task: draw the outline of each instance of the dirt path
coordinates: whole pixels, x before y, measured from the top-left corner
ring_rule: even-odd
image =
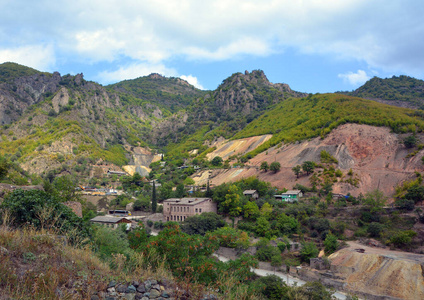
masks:
[[[391,250],[383,248],[367,246],[354,241],[350,241],[346,243],[349,245],[348,250],[358,252],[354,249],[365,249],[364,254],[375,254],[379,255],[398,260],[402,260],[409,261],[416,263],[424,264],[424,255],[420,254],[413,253],[400,251]]]

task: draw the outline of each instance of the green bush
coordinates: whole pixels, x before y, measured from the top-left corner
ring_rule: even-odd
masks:
[[[325,253],[327,256],[331,254],[337,250],[339,246],[339,243],[336,236],[330,233],[328,233],[324,241]]]
[[[6,197],[0,206],[0,213],[7,211],[13,216],[12,225],[19,226],[32,225],[37,229],[46,228],[50,228],[62,234],[72,234],[71,241],[74,241],[74,238],[84,238],[89,236],[89,226],[68,207],[63,204],[59,198],[40,190],[31,190],[25,191],[21,189],[16,189]]]
[[[300,252],[301,261],[309,263],[310,259],[313,258],[317,257],[319,253],[319,251],[316,245],[312,242],[306,242],[302,244],[302,248]]]
[[[381,224],[376,222],[373,222],[368,225],[367,231],[370,235],[372,237],[376,238],[380,237],[381,234],[384,228],[384,225]]]
[[[275,275],[267,275],[256,280],[253,284],[254,288],[257,292],[262,294],[267,299],[278,300],[282,299],[286,299],[289,289],[286,284],[282,280],[282,279]]]

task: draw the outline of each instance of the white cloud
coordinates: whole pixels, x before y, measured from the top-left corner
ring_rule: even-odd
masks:
[[[218,60],[222,60],[234,58],[240,55],[251,55],[264,56],[270,54],[272,51],[265,41],[261,41],[260,39],[247,38],[237,40],[233,42],[228,45],[222,46],[215,50],[209,50],[204,48],[196,47],[189,47],[184,49],[183,52],[187,55],[189,59],[199,59]]]
[[[179,77],[199,89],[200,89],[204,90],[205,88],[199,83],[198,78],[191,75],[183,75]]]
[[[372,67],[405,72],[424,69],[424,40],[419,38],[424,35],[422,17],[424,10],[424,2],[415,0],[393,1],[373,0],[315,0],[303,1],[281,0],[221,0],[207,1],[185,0],[118,0],[67,1],[45,0],[31,4],[24,0],[4,1],[0,5],[0,38],[3,49],[10,57],[15,50],[43,43],[53,44],[59,60],[76,60],[94,63],[104,61],[115,62],[125,57],[154,66],[162,65],[174,59],[219,61],[237,59],[242,55],[261,56],[284,52],[289,46],[301,53],[322,54],[339,59],[365,62]],[[22,58],[26,55],[20,55],[20,62],[33,65],[43,65],[44,59]],[[52,64],[54,56],[51,49],[48,65]],[[115,72],[105,72],[105,76],[119,75]],[[38,58],[49,56],[45,54]]]
[[[346,82],[354,86],[362,85],[363,84],[368,80],[371,78],[366,74],[366,72],[362,70],[358,70],[356,73],[350,72],[343,74],[338,74],[338,77],[343,79]]]
[[[7,62],[15,62],[41,71],[50,70],[51,66],[55,63],[55,58],[53,48],[54,47],[50,46],[28,45],[30,46],[15,47],[17,48],[1,49],[0,47],[0,63]]]
[[[113,71],[104,71],[98,74],[98,78],[100,82],[107,83],[113,83],[127,79],[132,79],[140,77],[149,75],[153,73],[157,73],[167,77],[172,76],[176,76],[177,72],[173,69],[168,68],[162,64],[158,64],[154,65],[146,63],[147,64],[134,64],[127,66],[121,67],[117,70]]]

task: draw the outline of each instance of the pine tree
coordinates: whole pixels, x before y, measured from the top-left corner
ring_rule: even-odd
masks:
[[[209,179],[207,182],[207,187],[205,195],[206,197],[210,197],[212,196],[212,192],[210,189]]]
[[[155,213],[157,208],[157,204],[156,191],[155,183],[153,180],[152,196],[152,212]]]

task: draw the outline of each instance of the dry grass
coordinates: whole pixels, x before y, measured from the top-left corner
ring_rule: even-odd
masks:
[[[0,289],[4,291],[0,297],[4,299],[10,297],[16,299],[87,299],[93,291],[104,289],[108,279],[114,277],[109,266],[99,260],[88,247],[80,249],[66,245],[66,239],[45,230],[37,231],[31,228],[13,229],[3,224],[0,228],[0,258],[2,266],[0,270]]]

